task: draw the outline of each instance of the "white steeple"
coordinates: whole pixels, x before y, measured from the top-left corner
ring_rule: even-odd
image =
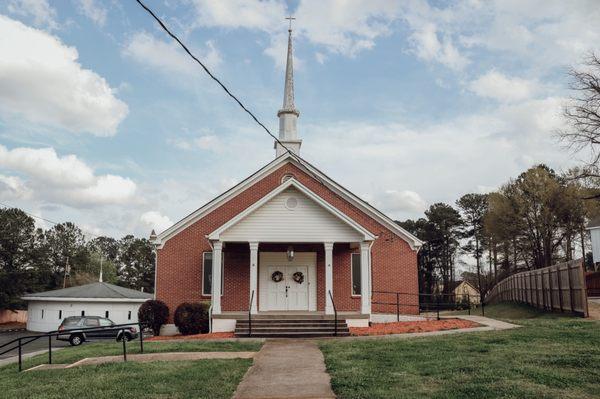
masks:
[[[292,35],[291,23],[294,18],[288,17],[290,24],[288,31],[288,41],[287,60],[285,78],[284,96],[282,109],[278,111],[277,115],[279,118],[279,140],[283,146],[275,141],[276,157],[286,152],[285,147],[294,153],[298,155],[302,141],[297,137],[297,120],[299,116],[299,111],[295,108],[294,99],[293,64]]]

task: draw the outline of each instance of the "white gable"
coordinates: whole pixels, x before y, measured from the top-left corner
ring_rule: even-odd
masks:
[[[248,241],[271,242],[355,242],[364,240],[364,236],[355,229],[293,186],[291,186],[279,193],[235,224],[221,232],[220,237],[221,241]]]

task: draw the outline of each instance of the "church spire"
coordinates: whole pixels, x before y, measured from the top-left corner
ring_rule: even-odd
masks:
[[[286,152],[285,147],[296,154],[299,154],[300,147],[302,141],[297,138],[297,120],[299,116],[299,111],[295,108],[294,99],[293,64],[292,30],[291,23],[296,18],[290,17],[285,18],[289,20],[288,39],[287,59],[285,75],[284,96],[282,109],[278,110],[279,124],[279,140],[283,146],[275,141],[276,157]]]

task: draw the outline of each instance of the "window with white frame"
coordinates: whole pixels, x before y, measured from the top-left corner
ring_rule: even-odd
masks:
[[[351,269],[352,291],[352,295],[359,296],[361,295],[361,257],[359,253],[353,253],[351,256]]]
[[[203,252],[203,269],[202,276],[203,274],[202,289],[202,296],[211,296],[212,286],[212,264],[213,256],[212,252]],[[224,285],[224,258],[226,254],[222,253],[221,281],[221,295],[223,295]]]

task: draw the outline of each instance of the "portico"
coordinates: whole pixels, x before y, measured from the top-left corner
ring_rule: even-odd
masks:
[[[334,301],[342,302],[341,293],[337,293],[334,286],[334,275],[343,270],[349,287],[353,278],[359,278],[360,282],[353,285],[350,295],[361,301],[355,312],[370,315],[371,268],[370,248],[375,236],[347,216],[331,206],[290,176],[276,189],[207,236],[212,244],[212,315],[222,314],[222,291],[223,265],[227,268],[227,260],[223,258],[224,249],[230,244],[248,248],[248,291],[244,293],[248,301],[248,309],[254,314],[273,311],[281,313],[287,311],[322,312],[326,315],[334,315]],[[338,263],[334,262],[334,244]],[[239,292],[230,292],[229,295],[239,295]],[[317,298],[324,298],[322,305]]]

